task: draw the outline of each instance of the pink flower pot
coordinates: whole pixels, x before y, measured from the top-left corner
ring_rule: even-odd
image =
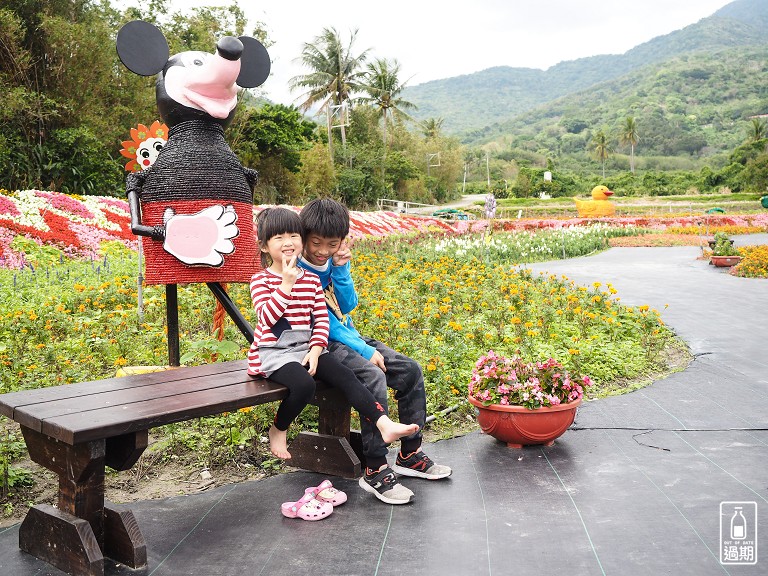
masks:
[[[505,443],[511,448],[520,448],[525,445],[542,445],[551,446],[556,438],[563,434],[573,422],[575,417],[577,408],[581,403],[581,399],[565,404],[535,409],[529,409],[524,407],[495,404],[484,406],[481,402],[470,396],[468,401],[479,409],[478,421],[483,432]]]

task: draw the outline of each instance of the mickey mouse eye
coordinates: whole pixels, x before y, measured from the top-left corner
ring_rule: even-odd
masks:
[[[201,66],[203,65],[203,61],[200,59],[195,59],[193,62],[194,65],[197,66]]]

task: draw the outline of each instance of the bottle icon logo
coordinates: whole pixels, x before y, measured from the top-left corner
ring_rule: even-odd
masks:
[[[753,501],[722,501],[720,505],[720,564],[725,565],[756,565],[758,561],[758,512],[757,503]]]
[[[742,512],[742,507],[735,507],[733,515],[730,522],[730,531],[731,539],[736,540],[744,540],[747,536],[747,527],[746,520]]]

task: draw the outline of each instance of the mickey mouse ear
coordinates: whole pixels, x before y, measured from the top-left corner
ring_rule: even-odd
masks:
[[[243,88],[251,88],[259,86],[265,82],[269,75],[271,67],[269,55],[266,49],[259,41],[254,38],[246,36],[242,36],[238,39],[243,43],[244,48],[241,58],[241,70],[235,84]]]
[[[134,73],[144,76],[151,76],[161,71],[169,58],[169,48],[163,33],[155,26],[147,22],[136,20],[126,24],[119,30],[116,42],[117,52],[120,59],[125,66]]]

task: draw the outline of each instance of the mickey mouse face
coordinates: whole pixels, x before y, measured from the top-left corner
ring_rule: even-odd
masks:
[[[167,95],[178,104],[201,111],[216,119],[226,119],[237,104],[237,87],[236,83],[241,67],[239,56],[242,51],[242,44],[237,38],[225,37],[218,44],[227,44],[236,43],[238,48],[238,58],[228,60],[218,48],[216,54],[209,54],[201,52],[184,52],[173,57],[164,68],[163,81]]]
[[[117,49],[120,59],[127,68],[136,73],[145,76],[160,73],[156,85],[156,97],[160,114],[169,126],[173,126],[184,120],[203,118],[211,119],[225,125],[231,120],[237,101],[237,87],[249,88],[261,85],[269,75],[270,63],[267,51],[258,40],[245,36],[239,38],[224,37],[219,40],[215,54],[193,51],[178,54],[168,59],[169,52],[167,43],[162,33],[154,25],[140,21],[133,21],[122,27],[117,36]]]

